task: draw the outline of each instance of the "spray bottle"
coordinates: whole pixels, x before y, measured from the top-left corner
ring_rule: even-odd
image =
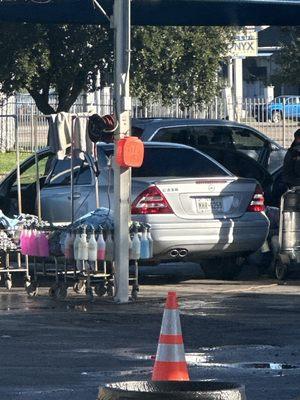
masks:
[[[100,262],[101,261],[105,259],[105,254],[106,244],[103,235],[103,231],[101,227],[100,230],[97,242],[97,258]]]
[[[41,231],[39,235],[38,246],[39,256],[42,257],[49,257],[50,252],[49,251],[49,242],[45,232],[43,231]]]
[[[147,232],[145,227],[143,227],[142,230],[142,234],[140,244],[140,258],[143,259],[149,259],[149,242],[147,236]]]
[[[81,234],[79,243],[78,248],[78,259],[80,260],[87,261],[88,259],[88,246],[86,230],[86,226],[84,226],[82,230],[82,234]]]
[[[105,256],[105,260],[107,261],[111,261],[111,263],[114,259],[114,243],[112,237],[111,231],[108,231],[106,242]]]
[[[28,230],[26,225],[24,225],[20,235],[20,242],[21,252],[24,256],[25,255],[27,254],[28,242]]]
[[[80,229],[79,227],[76,233],[75,238],[73,245],[74,257],[74,259],[77,261],[79,261],[79,256],[78,251],[80,239]]]
[[[95,232],[94,228],[92,228],[91,233],[88,244],[88,260],[91,262],[96,262],[97,260],[97,242],[95,236]]]
[[[138,229],[136,225],[135,225],[133,230],[134,234],[133,236],[131,249],[130,256],[129,255],[130,260],[137,260],[140,258],[141,250],[141,245],[140,240],[138,234]]]
[[[147,236],[149,244],[149,257],[150,259],[153,258],[153,241],[150,230],[150,227],[147,227]]]

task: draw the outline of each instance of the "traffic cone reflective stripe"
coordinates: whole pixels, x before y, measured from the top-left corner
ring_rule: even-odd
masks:
[[[156,361],[165,362],[185,362],[185,359],[184,348],[183,344],[163,344],[159,343],[158,348],[156,359]]]
[[[178,309],[165,309],[164,312],[163,316],[163,320],[161,329],[160,334],[169,335],[182,335],[180,322],[179,313]]]
[[[189,380],[189,377],[186,360],[180,322],[178,307],[176,293],[174,292],[169,292],[167,299],[163,317],[158,347],[155,362],[152,378],[153,381],[184,381]]]
[[[183,340],[182,335],[162,335],[161,333],[159,343],[162,344],[183,344]]]

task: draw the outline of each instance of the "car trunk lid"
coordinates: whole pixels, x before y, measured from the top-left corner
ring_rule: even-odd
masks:
[[[253,197],[257,185],[256,180],[231,177],[222,177],[220,178],[190,178],[178,179],[174,178],[170,179],[151,180],[150,178],[146,180],[148,184],[157,187],[170,206],[172,210],[178,217],[187,219],[196,220],[218,218],[235,218],[239,217],[245,213]]]

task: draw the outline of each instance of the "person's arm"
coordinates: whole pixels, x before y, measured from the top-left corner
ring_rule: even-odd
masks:
[[[290,151],[288,151],[285,156],[283,166],[283,181],[288,184],[291,185],[293,185],[295,179],[294,172],[294,162],[292,158],[292,155]]]

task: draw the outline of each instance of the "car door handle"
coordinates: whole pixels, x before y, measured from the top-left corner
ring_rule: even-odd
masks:
[[[79,199],[81,196],[81,194],[79,193],[74,193],[73,195],[73,199]],[[71,196],[68,196],[68,199],[71,200]]]

